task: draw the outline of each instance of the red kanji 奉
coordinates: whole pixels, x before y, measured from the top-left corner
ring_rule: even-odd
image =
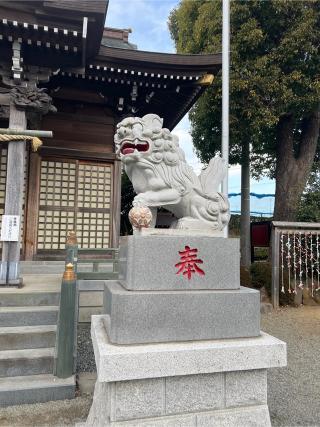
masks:
[[[192,276],[192,274],[197,273],[203,277],[205,273],[197,264],[203,264],[202,260],[197,258],[198,249],[196,248],[191,249],[189,246],[185,246],[185,250],[179,252],[180,257],[181,261],[174,266],[178,268],[177,274],[182,274],[190,280]]]

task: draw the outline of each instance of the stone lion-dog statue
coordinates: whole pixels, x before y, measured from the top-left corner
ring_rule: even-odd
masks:
[[[145,207],[150,208],[152,215],[151,227],[155,227],[157,207],[164,207],[175,215],[177,220],[170,228],[194,230],[220,231],[228,224],[230,216],[228,199],[218,190],[221,182],[227,171],[223,160],[218,156],[211,159],[206,169],[202,170],[198,177],[192,167],[186,163],[184,151],[179,146],[178,137],[162,126],[164,121],[156,114],[147,114],[141,118],[137,117],[129,117],[122,120],[117,126],[115,138],[118,153],[124,165],[125,170],[133,185],[136,195],[133,202],[134,207]]]

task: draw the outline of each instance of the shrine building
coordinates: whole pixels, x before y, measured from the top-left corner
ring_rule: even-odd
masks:
[[[17,163],[15,158],[8,159],[9,142],[0,142],[0,214],[6,213],[6,197],[8,173],[7,163],[24,169],[23,197],[21,219],[21,240],[20,247],[22,260],[41,260],[58,259],[64,251],[67,231],[76,230],[79,246],[85,249],[117,247],[120,228],[121,167],[113,140],[116,124],[126,116],[142,116],[148,113],[156,113],[164,119],[164,126],[172,130],[189,110],[221,68],[221,55],[182,55],[140,51],[129,39],[131,30],[105,27],[108,23],[108,0],[67,0],[5,1],[0,0],[0,128],[13,128],[12,99],[11,91],[16,87],[28,87],[29,99],[16,102],[16,109],[26,111],[26,129],[53,131],[53,138],[42,138],[43,145],[35,153],[27,140],[25,147],[25,162]],[[29,94],[37,88],[46,88],[56,112],[50,111],[45,115],[42,108],[29,108],[42,92],[36,91],[34,97]]]

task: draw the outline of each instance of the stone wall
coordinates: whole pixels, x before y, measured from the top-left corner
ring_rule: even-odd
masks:
[[[91,316],[97,314],[103,314],[103,294],[105,281],[101,280],[78,280],[79,294],[79,312],[78,323],[91,323]]]

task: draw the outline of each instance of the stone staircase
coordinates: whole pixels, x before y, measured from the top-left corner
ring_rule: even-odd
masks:
[[[0,407],[28,403],[43,402],[51,400],[69,399],[74,397],[75,389],[75,378],[60,379],[53,376],[54,353],[60,292],[51,291],[41,292],[27,292],[17,289],[6,290],[2,289],[0,293]]]

